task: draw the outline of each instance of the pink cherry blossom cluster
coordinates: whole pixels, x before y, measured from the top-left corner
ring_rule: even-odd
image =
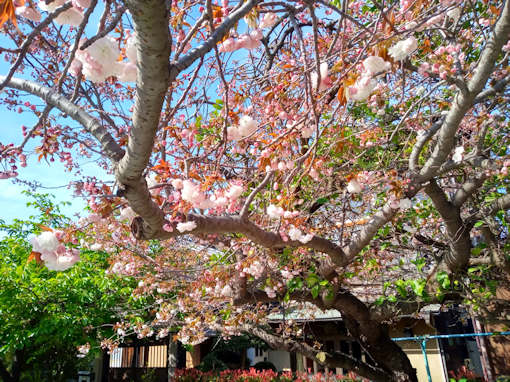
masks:
[[[232,52],[244,48],[250,50],[257,48],[261,44],[260,40],[264,37],[260,29],[255,29],[247,33],[240,35],[237,39],[232,37],[228,38],[219,45],[219,52]]]
[[[413,36],[411,36],[406,39],[400,41],[388,49],[388,54],[396,61],[401,61],[405,59],[412,53],[417,49],[417,39]]]
[[[173,204],[177,204],[182,200],[191,204],[193,208],[206,209],[220,211],[227,209],[233,213],[238,207],[238,200],[244,191],[244,188],[241,184],[235,183],[230,184],[228,189],[217,189],[210,197],[206,192],[202,190],[201,185],[191,180],[172,179],[171,183],[175,190],[167,196],[167,201]],[[184,230],[190,231],[196,227],[189,224],[179,226]]]
[[[41,254],[41,258],[44,262],[46,267],[50,270],[61,271],[67,270],[80,260],[79,251],[76,249],[67,249],[61,242],[63,233],[59,231],[52,232],[46,231],[30,240],[33,248],[33,251]]]
[[[15,171],[0,171],[0,179],[6,179],[13,178],[18,176],[18,173]]]
[[[277,206],[273,204],[271,204],[267,207],[266,211],[268,216],[272,219],[279,219],[283,217],[283,218],[288,219],[297,217],[300,213],[297,211],[288,211],[284,210],[281,206]]]
[[[427,77],[433,74],[439,75],[440,78],[444,80],[451,74],[455,74],[457,72],[457,68],[454,64],[455,60],[458,60],[463,65],[465,61],[465,53],[460,50],[461,48],[459,44],[454,45],[440,46],[435,52],[430,55],[431,60],[437,59],[441,56],[446,55],[446,64],[441,62],[436,62],[432,64],[425,62],[422,63],[419,68],[419,73],[425,77]]]
[[[247,275],[253,276],[255,279],[259,279],[264,274],[265,268],[265,266],[259,261],[257,260],[253,262],[248,266],[245,266],[240,274],[241,277],[245,277]]]
[[[291,225],[288,234],[289,238],[293,241],[298,241],[304,244],[305,244],[312,240],[314,236],[313,234],[304,234],[301,230],[297,228],[293,225]]]
[[[332,81],[328,74],[328,65],[326,62],[322,62],[320,66],[320,80],[319,84],[317,83],[318,79],[318,75],[315,71],[311,73],[311,80],[312,86],[315,90],[317,87],[319,91],[323,91],[326,90],[332,86]]]
[[[377,81],[373,78],[389,70],[391,66],[391,64],[380,57],[376,56],[368,56],[363,62],[361,76],[354,85],[348,87],[346,94],[346,97],[354,101],[363,101],[367,99],[377,86]]]
[[[229,126],[227,129],[227,138],[230,140],[240,140],[250,136],[257,131],[257,123],[251,116],[245,115],[241,117],[237,126]]]
[[[78,50],[70,68],[70,73],[75,76],[84,75],[86,79],[90,80],[97,83],[105,81],[107,77],[115,76],[122,82],[135,82],[137,77],[136,56],[136,35],[131,35],[128,39],[126,45],[126,55],[128,58],[128,62],[119,62],[118,59],[120,52],[116,41],[110,37],[104,37],[97,40],[84,50]]]
[[[73,0],[71,8],[59,14],[54,21],[61,25],[79,26],[83,20],[84,15],[83,14],[84,9],[90,7],[90,0]],[[19,6],[15,4],[16,8],[15,10],[16,14],[34,22],[39,22],[41,19],[41,15],[39,11],[31,5],[27,5],[23,2],[18,2]],[[38,7],[43,11],[51,13],[66,3],[66,0],[55,0],[47,4],[44,0],[38,2]]]

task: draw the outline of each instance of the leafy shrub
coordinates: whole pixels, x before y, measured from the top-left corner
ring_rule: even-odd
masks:
[[[210,372],[202,372],[196,369],[176,370],[175,382],[312,382],[316,381],[327,382],[350,382],[365,381],[362,379],[352,378],[339,375],[335,375],[331,373],[318,373],[313,375],[297,372],[298,373],[288,372],[278,373],[273,370],[257,370],[253,367],[248,370],[226,370],[218,373]]]

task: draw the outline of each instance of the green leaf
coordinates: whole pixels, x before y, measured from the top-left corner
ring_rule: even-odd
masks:
[[[306,279],[307,286],[310,288],[319,283],[320,280],[318,276],[317,275],[312,273],[313,274],[309,274]]]
[[[408,294],[406,288],[406,284],[407,284],[404,280],[400,279],[398,280],[396,280],[395,283],[394,283],[398,293],[399,293],[401,297],[406,298],[407,298]]]
[[[315,286],[311,288],[311,292],[312,296],[314,299],[318,297],[320,291],[320,287],[318,284],[316,285]]]
[[[426,283],[426,280],[422,279],[418,279],[420,280],[411,280],[410,283],[411,288],[416,295],[422,297],[423,297],[423,295]]]
[[[436,278],[440,285],[443,289],[449,289],[451,285],[450,278],[449,280],[449,275],[444,271],[440,271],[436,274]]]

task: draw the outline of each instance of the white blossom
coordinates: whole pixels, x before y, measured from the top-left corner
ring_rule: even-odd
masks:
[[[351,179],[348,183],[347,187],[347,191],[350,193],[359,193],[362,191],[362,187],[360,183],[355,179]]]
[[[18,15],[26,18],[30,20],[35,22],[39,22],[41,19],[41,14],[35,9],[29,6],[24,5],[26,6],[16,7],[15,11],[16,15]]]
[[[171,182],[172,186],[176,189],[179,190],[183,188],[183,181],[181,179],[175,178],[177,179],[172,179]]]
[[[83,64],[82,72],[86,79],[96,82],[102,82],[107,78],[111,76],[116,76],[122,74],[123,66],[118,64],[117,60],[120,54],[116,41],[110,37],[104,37],[97,40],[86,49],[84,51],[78,50],[76,56],[76,58]]]
[[[283,208],[282,207],[271,204],[267,207],[267,215],[272,219],[279,219],[285,212]]]
[[[401,199],[399,203],[399,208],[403,210],[411,208],[412,204],[411,200],[408,198],[403,198],[405,199]]]
[[[446,15],[454,21],[452,22],[457,22],[459,19],[461,15],[461,10],[459,7],[455,7],[447,12]]]
[[[388,53],[395,61],[399,61],[403,60],[409,56],[413,52],[417,49],[417,41],[415,37],[411,36],[405,40],[400,41],[393,46],[389,48]]]
[[[301,230],[292,225],[288,232],[289,236],[289,238],[293,241],[298,241],[304,244],[305,244],[312,240],[312,239],[314,235],[312,234],[308,234],[304,235]]]
[[[197,227],[197,226],[196,222],[192,221],[188,221],[190,222],[178,223],[176,229],[181,232],[191,231]]]
[[[33,251],[41,253],[50,252],[55,252],[60,243],[55,233],[46,231],[31,239],[30,241],[33,247]]]
[[[239,140],[249,136],[253,134],[257,129],[257,124],[255,120],[249,116],[244,115],[240,118],[238,126],[231,126],[227,127],[227,139],[232,140]]]
[[[370,95],[377,85],[377,81],[371,77],[365,76],[360,77],[353,86],[349,86],[346,93],[346,98],[356,101],[362,101],[367,99]]]
[[[225,195],[230,199],[235,200],[239,198],[243,192],[243,187],[238,185],[232,185],[229,190]]]
[[[378,56],[368,56],[363,62],[363,66],[367,74],[371,76],[375,75],[379,73],[388,71],[391,67],[391,64],[380,57]]]
[[[189,180],[183,180],[183,186],[181,192],[182,199],[191,203],[193,206],[198,207],[205,199],[205,195],[200,191],[200,186],[195,184]]]
[[[71,8],[59,14],[54,20],[57,23],[61,25],[69,25],[74,26],[76,27],[80,25],[83,20],[84,15],[81,11],[74,7],[71,7]]]
[[[225,297],[232,297],[233,295],[233,291],[231,287],[228,284],[224,286],[221,291],[221,295]]]
[[[65,0],[55,0],[51,2],[48,4],[43,0],[42,0],[38,2],[38,5],[41,10],[48,12],[52,12],[54,11],[65,3]]]
[[[463,159],[463,155],[464,151],[465,151],[463,146],[458,146],[457,148],[456,146],[452,160],[456,163],[460,163]]]
[[[240,117],[239,124],[239,130],[242,135],[246,137],[247,136],[251,135],[253,133],[257,130],[257,125],[254,119],[249,116],[244,116]]]
[[[259,24],[259,28],[267,28],[273,26],[277,21],[277,15],[274,13],[269,12],[265,13],[261,20]]]
[[[137,66],[134,64],[130,62],[126,63],[118,63],[117,70],[118,75],[117,76],[118,80],[122,82],[136,82],[137,80]]]

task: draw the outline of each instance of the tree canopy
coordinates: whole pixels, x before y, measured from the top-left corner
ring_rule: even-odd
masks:
[[[140,278],[137,293],[155,296],[159,311],[151,325],[136,328],[139,335],[166,335],[170,327],[178,327],[181,341],[198,344],[210,328],[228,335],[244,332],[261,338],[271,345],[298,351],[331,366],[346,367],[375,381],[416,381],[416,374],[404,352],[389,337],[386,323],[400,314],[412,314],[428,303],[468,302],[474,313],[488,320],[504,319],[508,302],[496,298],[496,288],[508,279],[508,165],[508,110],[510,1],[406,0],[231,1],[91,0],[29,2],[5,0],[2,11],[4,25],[1,51],[11,68],[0,80],[4,106],[38,116],[36,125],[20,128],[20,140],[0,145],[1,178],[17,178],[29,154],[50,162],[58,159],[81,178],[72,183],[76,194],[87,198],[92,213],[54,237],[47,235],[37,245],[47,266],[68,268],[74,261],[71,244],[78,232],[84,233],[83,242],[109,252],[113,272]],[[265,319],[269,310],[298,303],[339,310],[351,337],[359,343],[371,362],[363,362],[340,352],[326,353],[299,337],[299,328],[291,325],[273,331]],[[84,156],[96,161],[115,177],[114,183],[81,172],[78,163]]]
[[[128,305],[134,285],[134,280],[107,274],[108,264],[106,254],[85,249],[81,251],[82,261],[67,272],[52,272],[42,265],[27,239],[28,235],[40,233],[41,227],[49,228],[46,224],[58,222],[60,227],[67,220],[58,213],[58,208],[47,197],[39,195],[32,203],[46,211],[51,210],[38,219],[28,222],[18,220],[11,224],[0,221],[1,240],[0,244],[0,378],[6,382],[51,380],[62,381],[76,377],[78,368],[88,369],[90,362],[99,352],[100,341],[113,337],[113,326],[129,313]]]

